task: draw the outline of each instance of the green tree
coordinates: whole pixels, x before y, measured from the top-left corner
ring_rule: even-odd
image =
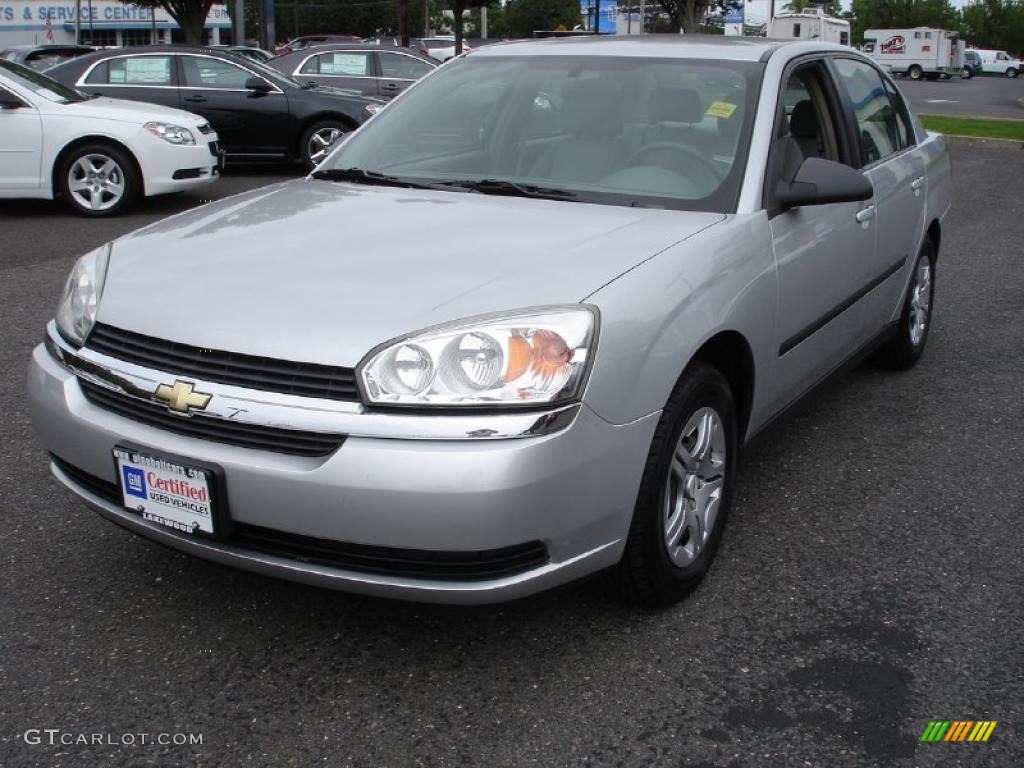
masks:
[[[508,32],[511,37],[530,37],[535,30],[553,30],[561,25],[570,30],[582,23],[582,19],[579,0],[510,0],[505,9],[505,15]]]
[[[908,28],[919,26],[946,29],[958,29],[960,20],[959,13],[948,0],[852,0],[852,28],[854,42],[863,42],[863,33],[867,29]]]
[[[790,0],[788,4],[783,7],[786,11],[794,13],[800,13],[809,10],[813,10],[822,6],[827,15],[835,17],[839,17],[843,12],[841,0],[829,0],[823,3],[812,0]]]
[[[962,12],[961,33],[965,40],[977,47],[1009,51],[1016,55],[1024,55],[1024,3],[1019,0],[981,0],[964,8]]]
[[[198,45],[203,43],[203,34],[207,17],[215,0],[132,0],[131,4],[152,9],[157,8],[162,8],[177,22],[182,31],[186,43]]]
[[[681,31],[688,33],[697,33],[704,17],[709,9],[723,6],[722,0],[659,0],[661,7],[669,18],[669,27],[671,32],[677,33]]]

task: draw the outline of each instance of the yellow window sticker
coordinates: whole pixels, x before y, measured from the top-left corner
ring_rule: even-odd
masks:
[[[720,101],[716,101],[710,105],[706,111],[707,116],[729,119],[737,108],[737,105]]]

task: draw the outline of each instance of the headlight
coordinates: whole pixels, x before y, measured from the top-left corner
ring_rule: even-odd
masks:
[[[190,130],[181,126],[159,122],[149,122],[144,125],[144,128],[156,136],[176,145],[194,145],[196,141],[194,136]]]
[[[376,104],[367,104],[364,109],[372,116],[380,112],[383,108],[383,106]]]
[[[56,312],[56,322],[61,335],[76,346],[81,346],[95,323],[97,312],[105,281],[111,247],[109,243],[81,257],[72,269]]]
[[[358,376],[366,401],[372,404],[418,406],[498,406],[552,404],[579,397],[594,347],[597,321],[595,311],[583,305],[529,310],[479,317],[437,327],[390,342],[374,352],[359,367]]]

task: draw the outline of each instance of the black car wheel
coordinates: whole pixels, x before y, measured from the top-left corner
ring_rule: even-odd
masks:
[[[618,591],[632,601],[648,607],[664,607],[679,601],[704,577],[715,554],[730,506],[737,451],[736,409],[728,382],[717,369],[697,360],[687,367],[669,398],[656,429],[645,468],[622,560],[608,574]]]
[[[1014,78],[1018,77],[1019,71],[1015,68],[1011,67],[1007,69],[1005,74],[1007,78]]]
[[[973,70],[970,68],[965,66],[961,71],[960,76],[963,79],[971,79],[973,76]]]
[[[301,147],[302,159],[308,170],[313,170],[326,158],[337,141],[349,130],[348,126],[338,120],[327,120],[318,122],[310,126],[304,133],[301,139]]]
[[[900,370],[912,367],[920,358],[923,353],[931,326],[934,295],[936,254],[932,241],[927,237],[918,254],[907,290],[895,338],[879,349],[873,360],[884,367]]]
[[[917,65],[912,65],[907,71],[907,75],[909,79],[917,81],[922,79],[923,71],[921,67]]]

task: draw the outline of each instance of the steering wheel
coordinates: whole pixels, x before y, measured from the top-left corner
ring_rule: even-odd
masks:
[[[659,151],[669,151],[684,155],[689,159],[697,161],[697,165],[707,176],[711,183],[705,186],[709,193],[719,186],[721,179],[719,171],[712,162],[691,147],[676,142],[662,141],[650,144],[642,148],[631,156],[626,167],[644,165],[640,161],[646,156]],[[672,169],[681,176],[689,177],[689,172],[693,166],[686,164],[684,172]],[[695,183],[695,186],[702,186]]]

